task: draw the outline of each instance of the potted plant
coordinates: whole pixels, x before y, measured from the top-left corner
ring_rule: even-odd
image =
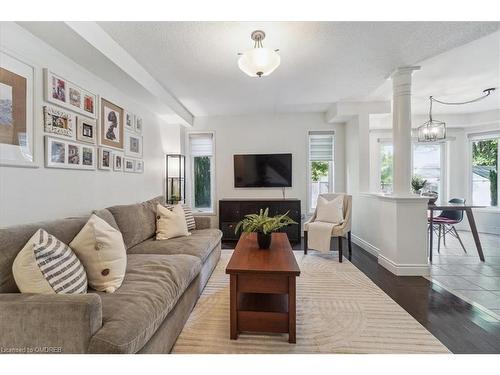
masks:
[[[235,229],[236,234],[240,229],[244,232],[256,232],[259,248],[264,249],[268,249],[271,243],[272,233],[277,231],[282,228],[291,224],[298,224],[288,216],[288,210],[285,214],[272,217],[268,216],[269,207],[264,210],[260,209],[259,214],[250,214],[245,216],[237,225]]]
[[[421,177],[417,175],[416,175],[412,177],[411,183],[412,189],[415,194],[420,194],[422,189],[426,186],[427,182],[427,180],[425,180]]]

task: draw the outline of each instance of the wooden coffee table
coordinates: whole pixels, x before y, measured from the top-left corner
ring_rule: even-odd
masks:
[[[237,339],[239,333],[244,331],[251,332],[288,333],[290,343],[296,343],[296,277],[300,275],[300,271],[289,242],[286,233],[272,233],[271,249],[259,249],[257,242],[256,233],[243,233],[226,268],[226,273],[230,275],[230,339]]]

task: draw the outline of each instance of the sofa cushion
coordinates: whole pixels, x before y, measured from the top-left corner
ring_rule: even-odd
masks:
[[[156,206],[163,203],[163,197],[160,196],[142,203],[127,205],[120,205],[107,208],[113,215],[119,229],[122,233],[125,245],[127,249],[132,247],[145,240],[154,236],[156,229]]]
[[[132,254],[128,255],[126,276],[121,287],[113,294],[98,292],[102,301],[102,313],[103,327],[92,337],[89,347],[89,353],[134,353],[140,350],[156,331],[167,315],[174,307],[180,297],[201,270],[201,262],[197,257],[185,255]]]
[[[18,292],[19,290],[16,285],[12,273],[12,268],[13,262],[17,255],[27,242],[39,229],[43,229],[56,237],[62,242],[68,244],[81,229],[88,219],[88,215],[84,217],[72,218],[64,219],[10,227],[0,229],[0,293]]]
[[[217,229],[205,229],[201,230],[195,230],[191,232],[191,236],[174,238],[160,241],[153,238],[145,241],[129,249],[129,254],[164,254],[168,255],[173,254],[187,254],[195,256],[202,260],[203,263],[222,238],[222,232]]]
[[[121,232],[110,225],[95,214],[92,214],[89,220],[82,229],[71,242],[70,246],[84,265],[87,275],[89,284],[93,289],[112,293],[121,285],[125,275],[126,265],[126,251]]]

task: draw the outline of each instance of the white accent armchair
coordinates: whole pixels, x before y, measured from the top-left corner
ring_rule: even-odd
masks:
[[[339,225],[335,226],[332,230],[331,237],[338,237],[339,257],[339,262],[342,262],[342,238],[346,236],[348,243],[349,260],[352,254],[351,235],[352,200],[352,196],[347,194],[339,193],[328,193],[326,194],[321,194],[319,195],[329,201],[330,201],[340,196],[343,196],[343,209],[344,221]],[[314,214],[308,221],[304,223],[304,254],[307,254],[308,248],[308,234],[309,224],[316,219],[316,209]]]

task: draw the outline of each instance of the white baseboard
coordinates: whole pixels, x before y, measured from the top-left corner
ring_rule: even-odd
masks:
[[[394,274],[398,276],[430,276],[430,266],[426,264],[397,264],[380,254],[378,256],[378,263],[388,270]]]
[[[351,240],[357,245],[376,257],[379,255],[380,251],[379,249],[368,242],[357,236],[353,234],[351,234]]]
[[[371,254],[377,257],[378,263],[388,270],[394,274],[398,276],[428,276],[430,273],[430,269],[429,265],[425,264],[398,264],[387,258],[382,255],[380,249],[373,245],[367,241],[357,236],[352,234],[351,237],[353,242]]]

